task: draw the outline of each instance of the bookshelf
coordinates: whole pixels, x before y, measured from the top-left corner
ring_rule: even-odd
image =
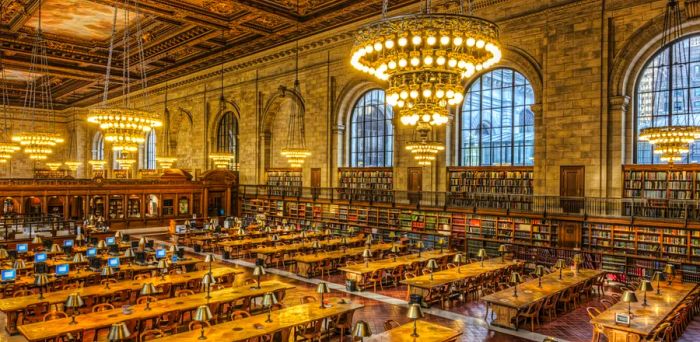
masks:
[[[273,196],[291,196],[295,197],[301,195],[302,179],[302,169],[298,168],[270,168],[266,170],[266,184],[268,187],[268,195]]]
[[[623,185],[622,194],[623,198],[640,200],[633,204],[625,202],[623,214],[627,216],[666,217],[670,215],[676,215],[676,211],[682,214],[687,208],[681,202],[685,200],[700,200],[700,165],[623,165]]]
[[[141,201],[139,196],[133,195],[128,198],[127,205],[127,217],[130,218],[140,218],[141,216],[141,207],[140,205]]]
[[[124,201],[122,196],[118,195],[113,195],[109,197],[108,208],[108,215],[109,219],[124,219]]]
[[[530,197],[533,193],[533,167],[448,167],[448,186],[452,204],[462,206],[489,206],[499,208],[507,206],[513,208],[524,210],[529,209],[532,203]],[[509,195],[507,201],[495,200],[491,196],[479,198],[478,194],[494,194]],[[490,203],[481,203],[483,200]]]
[[[339,168],[338,173],[338,183],[341,199],[355,201],[382,202],[393,202],[393,168]]]

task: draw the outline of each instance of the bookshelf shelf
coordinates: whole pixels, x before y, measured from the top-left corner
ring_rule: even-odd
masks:
[[[394,198],[393,193],[393,168],[339,168],[338,173],[338,182],[340,198],[344,200],[374,202],[393,202]]]
[[[268,190],[268,195],[273,196],[301,196],[302,180],[302,169],[294,168],[271,168],[266,170],[266,175]]]
[[[448,188],[452,205],[467,206],[490,206],[498,208],[502,205],[507,205],[511,208],[526,210],[532,205],[530,196],[514,196],[518,195],[533,195],[533,167],[498,167],[447,167]],[[481,199],[473,194],[494,194],[509,195],[507,201],[496,200],[492,197]]]

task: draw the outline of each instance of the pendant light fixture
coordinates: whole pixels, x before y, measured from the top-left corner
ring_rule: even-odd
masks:
[[[36,29],[35,42],[32,49],[30,68],[28,74],[24,106],[27,113],[26,117],[32,121],[29,131],[20,132],[12,136],[12,141],[19,143],[31,160],[46,160],[56,145],[64,142],[63,138],[56,132],[55,127],[56,119],[52,101],[51,79],[49,75],[46,47],[42,32],[42,5],[40,2],[38,12],[38,24]],[[51,128],[47,130],[36,126],[38,118],[49,118]]]
[[[220,149],[217,143],[217,151],[210,153],[209,156],[213,163],[215,168],[220,169],[228,169],[235,158],[236,157],[233,151],[224,151]],[[221,50],[221,54],[220,87],[220,96],[219,101],[220,113],[223,113],[225,109],[226,103],[224,92],[224,68],[225,56],[224,58],[225,42],[224,32],[222,29],[221,34],[221,39],[223,46]]]
[[[77,160],[77,132],[76,123],[75,110],[72,117],[71,132],[69,135],[69,143],[67,155],[65,159],[64,165],[72,172],[76,172],[82,163]]]
[[[12,158],[14,153],[21,149],[16,143],[11,140],[10,133],[12,130],[11,124],[13,123],[12,114],[7,110],[7,106],[9,103],[9,98],[6,91],[6,78],[5,67],[3,61],[3,53],[0,51],[0,93],[2,104],[2,116],[3,122],[2,133],[0,136],[0,164],[8,163]],[[9,122],[7,121],[9,116]]]
[[[690,111],[688,98],[684,100],[685,105],[684,112],[687,122],[680,125],[674,125],[673,118],[684,117],[680,115],[671,115],[669,110],[656,108],[659,105],[663,105],[663,101],[657,101],[655,92],[652,96],[652,111],[656,112],[660,111],[664,113],[657,116],[668,116],[668,121],[666,125],[654,126],[656,120],[652,120],[651,126],[640,130],[638,140],[650,143],[653,147],[653,152],[660,155],[660,161],[672,164],[682,160],[682,155],[689,152],[689,144],[700,138],[700,127],[691,122],[692,115]],[[662,48],[670,44],[668,48],[673,50],[674,59],[681,69],[680,74],[684,74],[688,71],[682,69],[690,67],[687,63],[688,57],[684,48],[674,42],[682,36],[681,10],[677,0],[668,0],[664,20],[664,29],[662,39]],[[672,70],[672,62],[667,60],[671,57],[661,61],[661,64],[657,67],[656,84],[656,89],[662,89],[662,70],[667,70],[667,77],[676,72]],[[656,117],[656,113],[652,113],[652,117]]]
[[[132,79],[130,72],[132,68],[132,59],[136,60],[136,67],[140,73],[139,77],[141,82],[141,95],[144,99],[148,99],[148,83],[143,46],[143,34],[141,26],[141,16],[138,2],[134,0],[122,0],[120,5],[115,1],[113,22],[103,94],[102,103],[99,107],[90,110],[87,121],[98,124],[103,132],[105,141],[110,142],[114,151],[137,152],[139,145],[145,142],[145,135],[152,129],[163,126],[159,116],[154,112],[135,108],[132,99],[133,95],[130,88]],[[122,105],[118,107],[109,107],[107,103],[116,34],[116,26],[119,8],[122,8],[124,25],[121,45],[122,69]],[[136,12],[132,15],[127,8],[133,8]],[[136,26],[136,32],[131,32],[131,25]],[[137,52],[131,50],[132,45],[136,45]],[[130,41],[133,36],[136,42]]]
[[[423,122],[419,122],[414,131],[414,140],[407,143],[406,150],[410,152],[419,165],[424,166],[429,166],[435,161],[438,153],[442,152],[445,148],[443,144],[433,139],[432,135],[432,127],[429,123]]]
[[[163,137],[165,141],[163,152],[162,156],[156,157],[156,161],[160,165],[162,169],[168,169],[172,168],[172,165],[176,162],[177,158],[170,155],[170,144],[169,127],[166,127],[163,133]],[[166,82],[165,88],[164,111],[164,115],[169,118],[168,103],[168,85]]]
[[[352,51],[351,63],[354,68],[371,75],[381,81],[387,81],[386,103],[399,109],[400,121],[405,125],[416,125],[419,121],[433,125],[442,125],[448,122],[450,108],[456,108],[463,100],[463,80],[470,77],[476,73],[489,68],[501,59],[498,26],[494,23],[471,15],[471,1],[469,1],[469,14],[465,16],[461,0],[459,13],[431,13],[431,0],[426,0],[423,13],[387,18],[388,0],[383,0],[383,18],[379,21],[362,28],[357,35]]]
[[[298,168],[302,166],[311,153],[306,147],[305,141],[304,108],[298,104],[296,100],[292,99],[292,106],[289,117],[288,126],[288,131],[286,147],[281,151],[281,155],[286,158],[291,167]],[[299,39],[297,38],[295,50],[295,73],[294,90],[297,94],[301,94],[299,75]],[[299,35],[299,25],[297,21],[296,28],[297,37]],[[299,10],[299,1],[297,0],[297,13]]]

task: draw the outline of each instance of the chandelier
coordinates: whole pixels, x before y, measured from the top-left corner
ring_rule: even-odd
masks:
[[[46,51],[46,45],[42,33],[42,28],[41,24],[42,16],[40,3],[38,11],[38,25],[36,30],[35,43],[32,48],[31,61],[27,83],[24,105],[28,112],[28,116],[31,121],[31,129],[25,132],[21,132],[12,136],[12,141],[18,143],[24,150],[31,160],[46,160],[49,155],[53,153],[53,148],[58,144],[64,142],[63,138],[55,132],[55,126],[56,118],[53,109],[51,88]],[[44,131],[34,126],[36,121],[30,118],[47,117],[47,112],[52,126],[50,131]]]
[[[151,129],[162,126],[162,122],[157,114],[150,111],[134,108],[131,102],[131,82],[132,78],[130,74],[131,66],[134,62],[139,71],[143,98],[148,99],[148,81],[147,77],[140,20],[141,16],[138,10],[138,5],[135,0],[122,0],[122,4],[115,3],[115,8],[113,22],[116,26],[119,8],[127,8],[132,7],[136,9],[135,15],[131,15],[128,10],[123,10],[123,18],[124,26],[121,46],[123,50],[121,54],[123,66],[122,106],[112,107],[107,106],[112,58],[114,51],[116,34],[117,30],[113,26],[109,49],[109,56],[107,65],[101,106],[90,110],[87,121],[98,124],[103,132],[105,141],[110,142],[114,151],[137,152],[139,144],[145,143],[145,136]],[[132,18],[135,22],[136,33],[130,31]],[[131,51],[131,46],[136,46],[137,51]],[[129,41],[132,36],[136,37],[134,42]],[[136,61],[132,61],[132,55],[137,56]]]
[[[449,109],[460,104],[463,99],[463,87],[462,80],[490,67],[501,60],[501,53],[499,42],[499,29],[497,25],[487,20],[462,14],[461,5],[459,13],[430,13],[431,1],[426,0],[425,13],[387,18],[388,0],[384,0],[383,19],[360,30],[352,49],[351,63],[354,68],[374,76],[379,80],[388,82],[386,97],[387,104],[399,108],[400,120],[405,125],[416,125],[419,121],[439,125],[447,123]]]
[[[235,157],[232,153],[226,152],[216,152],[214,153],[210,153],[209,156],[213,163],[215,168],[222,169],[227,169],[229,166],[231,162]]]
[[[234,161],[236,156],[232,151],[222,151],[220,146],[217,143],[217,151],[209,154],[209,159],[211,159],[216,169],[228,169],[232,161]],[[220,92],[219,103],[220,113],[224,113],[226,102],[224,91],[224,63],[225,59],[224,52],[225,48],[222,48],[221,52],[220,79]],[[221,34],[221,38],[224,42],[224,32],[222,29]]]
[[[44,164],[52,171],[57,171],[62,165],[62,163],[58,162],[49,162]]]
[[[437,154],[445,149],[445,145],[431,138],[432,129],[431,125],[425,122],[419,122],[413,134],[418,137],[417,138],[407,143],[405,149],[410,152],[419,165],[424,166],[430,166],[436,159]]]
[[[672,122],[673,116],[668,115],[668,125],[664,126],[648,127],[640,130],[638,138],[641,141],[646,141],[652,145],[654,154],[659,154],[659,159],[664,162],[671,164],[682,160],[682,155],[689,152],[689,144],[700,138],[700,126],[692,125],[688,125],[674,126]],[[669,49],[674,49],[674,42],[682,36],[681,10],[676,0],[669,0],[666,8],[664,20],[664,29],[662,39],[662,46],[666,46],[671,43]],[[678,64],[683,65],[687,60],[686,52],[683,47],[679,47],[678,51],[674,51],[674,59]],[[656,76],[656,89],[662,89],[661,81],[662,77]],[[686,112],[689,121],[692,115],[686,98]],[[657,110],[655,99],[656,95],[652,95],[652,109]],[[663,65],[658,66],[658,71],[667,66]]]
[[[164,148],[164,155],[156,157],[156,162],[164,169],[170,169],[177,160],[177,158],[170,156],[170,142],[169,129],[165,129],[163,133],[163,137],[166,143],[163,144]],[[168,110],[168,86],[166,83],[165,89],[164,112],[166,118],[170,117]]]
[[[2,105],[3,122],[2,135],[0,139],[0,163],[6,163],[12,158],[13,154],[21,149],[8,135],[11,130],[12,119],[11,117],[8,124],[8,116],[11,115],[7,109],[7,104],[9,103],[9,99],[7,95],[5,82],[6,78],[5,69],[3,61],[3,54],[0,52],[0,86]]]
[[[116,160],[119,164],[120,168],[125,169],[131,169],[136,163],[137,162],[136,159],[131,158],[127,157],[121,157],[116,159]]]
[[[302,167],[305,161],[312,153],[306,148],[305,139],[304,108],[294,99],[292,99],[292,106],[288,122],[288,132],[286,146],[281,151],[281,155],[286,158],[291,167],[298,168]],[[295,50],[295,73],[294,90],[297,94],[301,94],[299,78],[299,42],[297,38]],[[297,13],[299,10],[299,4],[297,1]],[[298,34],[298,22],[296,29]]]

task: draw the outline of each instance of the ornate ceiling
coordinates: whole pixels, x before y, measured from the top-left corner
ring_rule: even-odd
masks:
[[[225,60],[231,60],[258,52],[287,42],[381,13],[381,0],[138,0],[139,12],[143,16],[142,25],[145,57],[147,62],[149,86],[221,63],[221,49],[225,51]],[[72,106],[83,106],[95,103],[102,91],[113,18],[113,0],[43,0],[42,25],[48,47],[49,75],[41,75],[52,79],[55,108],[60,109]],[[0,52],[3,56],[8,82],[7,87],[12,105],[21,105],[24,97],[34,35],[38,17],[39,0],[0,0]],[[113,94],[120,94],[122,69],[120,62],[113,62],[111,86]],[[395,8],[418,2],[420,0],[391,0],[391,7]],[[134,6],[119,9],[136,13]],[[123,29],[124,25],[118,25],[117,30]]]

